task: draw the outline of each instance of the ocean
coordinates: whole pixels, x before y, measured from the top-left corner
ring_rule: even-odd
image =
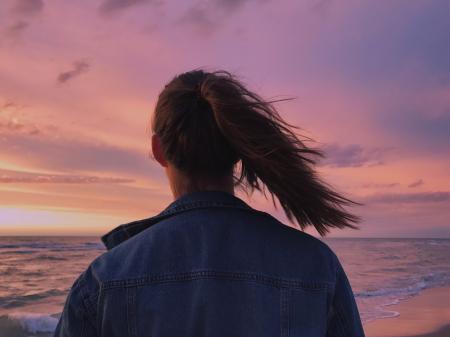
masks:
[[[67,294],[76,277],[83,271],[94,258],[105,251],[98,237],[0,237],[0,337],[42,337],[51,336],[55,328]],[[363,323],[378,319],[399,315],[391,306],[428,288],[450,285],[450,239],[335,239],[323,239],[335,252],[341,261],[349,279],[355,295]]]

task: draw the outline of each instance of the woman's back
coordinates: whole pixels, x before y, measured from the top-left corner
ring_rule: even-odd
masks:
[[[174,77],[159,94],[152,123],[152,152],[156,161],[164,168],[175,201],[157,216],[119,226],[101,238],[109,251],[95,260],[75,282],[67,300],[54,336],[103,337],[136,336],[268,336],[343,336],[364,336],[357,308],[349,283],[337,258],[325,244],[311,236],[281,223],[267,213],[253,209],[234,194],[235,186],[248,192],[269,190],[275,206],[275,196],[291,223],[296,220],[300,230],[312,225],[323,236],[332,228],[354,228],[360,217],[346,211],[342,206],[356,204],[321,181],[314,170],[315,157],[323,156],[321,151],[307,146],[281,117],[271,103],[263,100],[226,71],[209,72],[194,70]]]
[[[74,330],[78,323],[81,336],[117,337],[122,336],[293,336],[364,336],[354,298],[344,273],[334,253],[320,240],[283,224],[268,214],[254,209],[234,195],[219,191],[201,191],[187,194],[175,201],[157,216],[124,225],[102,237],[109,251],[95,260],[72,288],[69,302],[84,304],[76,310],[67,309],[58,329],[62,331],[65,324]],[[75,316],[83,316],[85,320],[82,327]]]

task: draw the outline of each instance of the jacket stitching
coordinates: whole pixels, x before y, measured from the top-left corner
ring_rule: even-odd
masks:
[[[76,312],[79,316],[83,317],[91,313],[90,306],[88,300],[88,294],[85,288],[86,286],[86,282],[84,278],[86,273],[82,272],[84,273],[80,274],[78,278],[72,288],[71,291],[75,296],[78,294],[74,293],[76,287],[80,288],[79,289],[79,294],[81,302],[82,307],[80,308],[76,308]]]
[[[289,288],[285,288],[281,290],[280,298],[281,312],[281,336],[284,337],[289,337],[289,319],[288,294]]]
[[[103,288],[103,283],[100,283],[99,292],[97,299],[97,318],[96,322],[97,336],[102,336],[101,331],[102,330],[101,323],[103,319],[103,310],[101,310],[104,293],[102,290]]]
[[[174,282],[186,280],[206,279],[210,278],[214,279],[227,278],[227,279],[252,281],[273,286],[279,288],[287,288],[285,287],[305,289],[312,291],[321,291],[329,289],[329,287],[333,284],[325,281],[319,282],[313,281],[291,280],[267,276],[260,274],[233,272],[228,272],[208,270],[201,271],[169,274],[150,275],[131,279],[119,280],[113,280],[107,281],[102,284],[102,290],[106,290],[111,288],[126,287],[131,287],[149,284]]]
[[[334,313],[336,316],[337,320],[337,324],[341,333],[341,336],[344,337],[347,335],[346,332],[346,327],[347,329],[345,318],[343,317],[340,304],[333,301],[331,302],[335,305],[333,305]],[[339,262],[336,255],[334,255],[335,261],[335,281],[333,287],[333,299],[335,295],[336,297],[336,289],[337,283],[339,280],[340,276],[338,275],[340,271],[339,268]]]
[[[133,337],[136,336],[135,321],[136,316],[135,309],[135,299],[136,295],[135,293],[135,289],[131,288],[127,288],[127,313],[128,329],[128,333],[129,337]]]

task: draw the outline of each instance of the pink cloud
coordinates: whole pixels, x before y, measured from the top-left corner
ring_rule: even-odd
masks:
[[[4,171],[0,170],[0,183],[13,184],[21,184],[25,183],[38,184],[46,183],[65,184],[91,184],[104,183],[111,184],[130,183],[135,181],[133,179],[110,177],[105,177],[82,175],[65,175],[45,174],[29,172],[22,172]]]

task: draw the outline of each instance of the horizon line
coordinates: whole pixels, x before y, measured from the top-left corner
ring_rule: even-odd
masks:
[[[446,240],[450,239],[450,237],[433,237],[411,236],[384,236],[386,237],[380,236],[376,236],[372,237],[370,236],[352,237],[353,236],[346,237],[342,236],[336,237],[322,237],[312,235],[319,239],[423,239],[442,240]],[[100,238],[103,234],[96,235],[88,234],[85,235],[81,234],[24,234],[16,234],[10,235],[0,234],[0,238],[5,237],[81,237]]]

